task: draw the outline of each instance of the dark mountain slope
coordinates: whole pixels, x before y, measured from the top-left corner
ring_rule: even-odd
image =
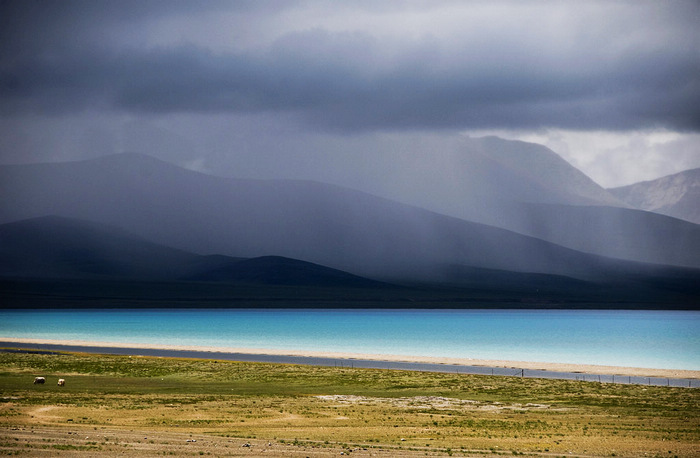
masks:
[[[187,280],[206,281],[222,281],[240,284],[269,285],[304,286],[311,285],[329,287],[386,287],[390,285],[350,274],[346,272],[321,266],[316,264],[278,256],[264,256],[240,261],[204,271],[186,278]]]
[[[0,275],[19,277],[84,278],[139,278],[144,279],[175,278],[188,273],[192,267],[200,263],[199,256],[147,242],[115,227],[55,216],[49,216],[0,225]]]
[[[269,257],[250,259],[241,259],[218,255],[206,256],[197,255],[148,242],[117,228],[89,222],[54,216],[47,216],[0,225],[0,276],[20,278],[52,278],[177,281],[182,280],[210,281],[254,285],[288,285],[360,287],[376,287],[387,285],[340,271],[309,263],[281,257]]]
[[[49,216],[0,225],[0,292],[3,307],[181,307],[188,306],[245,307],[265,305],[275,307],[469,307],[499,304],[530,307],[538,304],[607,307],[619,305],[638,307],[695,306],[700,295],[700,271],[652,265],[641,265],[600,259],[601,270],[596,281],[583,281],[561,275],[515,272],[456,265],[436,266],[418,281],[400,286],[379,282],[307,262],[276,256],[242,259],[218,255],[201,256],[147,242],[115,227],[58,217]]]

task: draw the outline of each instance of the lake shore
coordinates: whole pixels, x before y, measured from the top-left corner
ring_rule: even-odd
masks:
[[[617,375],[624,376],[700,379],[700,371],[692,370],[626,367],[598,365],[521,361],[489,360],[463,358],[414,356],[314,351],[216,347],[131,343],[46,339],[0,337],[0,341],[25,345],[43,345],[71,347],[71,351],[76,351],[76,347],[81,348],[117,348],[139,356],[139,350],[160,350],[173,352],[176,357],[178,352],[188,352],[192,351],[210,353],[213,359],[219,354],[235,354],[257,356],[316,358],[335,359],[351,363],[354,360],[378,361],[379,362],[479,366],[490,368],[507,368],[561,372],[570,372],[586,374]]]

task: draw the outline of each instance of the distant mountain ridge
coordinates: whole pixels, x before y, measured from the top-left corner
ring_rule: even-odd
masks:
[[[546,240],[571,231],[566,225],[548,224],[549,219],[557,216],[559,207],[554,204],[533,220],[529,211],[521,219],[536,222],[531,231],[548,237],[526,236],[501,228],[454,218],[350,189],[310,181],[233,179],[213,176],[187,170],[143,155],[125,154],[67,163],[0,166],[0,193],[4,198],[0,211],[0,223],[53,214],[118,226],[142,238],[185,251],[202,254],[218,254],[247,258],[273,255],[303,260],[372,278],[387,279],[394,278],[439,281],[443,266],[457,265],[488,269],[561,275],[583,279],[598,278],[629,264],[567,248]],[[586,241],[591,234],[591,250],[605,251],[608,245],[627,247],[641,261],[692,267],[700,267],[700,229],[695,225],[663,217],[659,224],[645,224],[657,215],[625,209],[613,209],[612,216],[603,218],[603,224],[577,237]],[[622,210],[630,212],[641,219],[630,226]],[[592,213],[586,218],[596,221],[600,214],[594,207],[581,207]],[[682,249],[660,250],[670,239]],[[509,217],[518,216],[516,211],[504,213]],[[579,207],[568,206],[577,216]],[[605,254],[615,256],[610,248]]]
[[[369,153],[359,151],[344,159],[349,162],[341,170],[342,174],[355,177],[351,180],[331,174],[338,168],[329,166],[330,172],[318,174],[321,182],[353,183],[347,186],[377,195],[464,219],[472,219],[496,204],[513,202],[573,205],[600,205],[623,207],[628,206],[551,150],[542,145],[493,137],[473,138],[458,136],[445,141],[438,150],[427,146],[409,154],[400,149]],[[316,159],[323,163],[323,157]]]
[[[0,210],[0,223],[52,214],[118,226],[142,238],[194,253],[219,254],[246,258],[273,255],[299,259],[373,278],[425,278],[433,281],[437,266],[459,264],[492,269],[559,274],[586,278],[600,274],[601,267],[610,263],[603,259],[563,248],[547,242],[493,227],[452,218],[355,191],[320,183],[284,180],[245,180],[216,177],[183,169],[146,156],[130,154],[113,156],[80,162],[0,167],[0,193],[7,198]]]
[[[636,208],[674,217],[695,223],[700,225],[700,167],[653,180],[641,182],[626,186],[608,189],[615,196]]]
[[[446,215],[501,228],[547,241],[579,251],[634,261],[697,267],[700,256],[700,235],[697,227],[689,223],[638,210],[614,196],[548,148],[538,144],[501,139],[496,137],[470,138],[454,138],[441,149],[406,154],[400,150],[388,150],[374,158],[361,152],[357,162],[365,165],[353,181],[364,191]]]

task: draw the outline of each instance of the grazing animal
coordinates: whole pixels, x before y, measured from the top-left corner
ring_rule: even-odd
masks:
[[[32,383],[37,384],[44,384],[46,381],[45,377],[35,377],[34,382]]]
[[[59,379],[58,382],[58,386],[62,387],[65,386],[65,379]]]

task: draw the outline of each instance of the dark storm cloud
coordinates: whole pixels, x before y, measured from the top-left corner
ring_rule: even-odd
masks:
[[[554,127],[574,129],[629,129],[662,127],[678,130],[700,131],[700,61],[697,45],[700,35],[691,28],[700,8],[689,2],[670,3],[667,7],[681,9],[657,19],[648,11],[631,30],[616,30],[610,24],[567,46],[547,42],[549,35],[537,36],[537,27],[526,28],[534,37],[504,30],[502,36],[480,36],[471,31],[462,41],[430,36],[385,40],[368,31],[328,30],[316,27],[287,32],[263,48],[247,50],[218,50],[180,40],[167,46],[138,46],[113,31],[129,26],[140,32],[158,18],[198,13],[191,2],[67,2],[4,2],[6,30],[3,35],[0,93],[3,115],[67,113],[88,109],[146,113],[289,113],[318,128],[346,131],[397,129],[527,128]],[[270,12],[280,3],[261,3],[265,11],[254,11],[251,3],[229,4],[244,9],[249,19]],[[655,25],[648,33],[661,35],[658,40],[635,37],[648,25]],[[227,5],[211,3],[209,7],[226,9]],[[635,2],[627,6],[634,13]]]

